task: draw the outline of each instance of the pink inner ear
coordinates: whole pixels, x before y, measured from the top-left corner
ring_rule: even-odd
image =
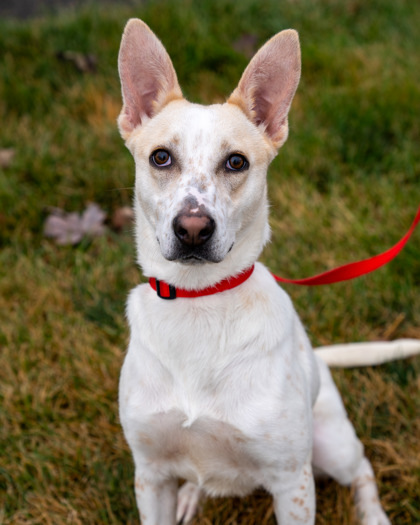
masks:
[[[254,101],[253,110],[255,114],[255,122],[257,126],[264,123],[269,112],[271,105],[271,101],[267,100],[263,93],[264,90],[262,90],[254,95]]]
[[[172,98],[182,96],[171,60],[162,44],[147,26],[139,20],[134,19],[129,21],[124,32],[119,55],[119,67],[124,105],[123,114],[128,118],[119,124],[127,132],[131,131],[137,126],[141,124],[144,116],[151,117],[160,109],[159,104],[163,105],[172,92]]]
[[[161,71],[157,70],[155,64],[151,64],[152,60],[152,56],[145,56],[143,60],[139,60],[139,56],[134,55],[121,58],[122,65],[121,72],[121,79],[125,110],[125,112],[128,117],[133,128],[140,124],[143,116],[151,117],[153,113],[153,103],[157,98],[161,88],[159,78]],[[136,50],[136,54],[141,52],[141,50]]]
[[[287,136],[287,116],[300,76],[300,52],[297,32],[288,30],[278,34],[266,43],[250,62],[243,75],[237,88],[229,99],[230,102],[239,104],[251,118],[256,125],[263,125],[267,134],[276,143],[282,143]]]
[[[297,84],[294,68],[288,69],[287,64],[281,64],[273,63],[271,56],[266,65],[267,70],[264,75],[258,75],[258,83],[255,87],[254,96],[254,109],[257,123],[265,125],[266,132],[271,138],[276,139],[281,131],[281,129],[287,122],[287,117]],[[299,72],[297,78],[299,80]]]

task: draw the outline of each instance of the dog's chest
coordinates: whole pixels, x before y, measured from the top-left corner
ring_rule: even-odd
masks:
[[[137,434],[137,444],[147,458],[147,463],[164,476],[174,476],[183,478],[193,482],[206,489],[207,492],[216,495],[227,495],[232,494],[245,495],[256,487],[264,469],[264,461],[255,450],[256,443],[232,425],[207,417],[198,418],[190,425],[186,425],[185,415],[175,409],[163,414],[156,414],[149,417],[147,422]]]
[[[268,425],[265,417],[254,417],[253,428],[241,429],[235,425],[210,416],[201,416],[190,422],[186,414],[179,409],[173,408],[169,410],[136,417],[133,412],[129,423],[125,425],[127,439],[139,460],[140,456],[149,474],[157,479],[175,477],[186,479],[200,486],[209,494],[216,496],[233,495],[244,496],[259,486],[263,486],[282,472],[294,471],[306,457],[310,441],[310,430],[307,425],[307,414],[302,411],[296,415],[302,420],[306,419],[303,424],[290,426],[293,414],[286,410],[280,412]]]

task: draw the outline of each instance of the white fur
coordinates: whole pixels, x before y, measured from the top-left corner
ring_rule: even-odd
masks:
[[[140,20],[131,20],[125,29],[119,59],[124,105],[118,124],[136,163],[135,211],[138,260],[145,274],[186,289],[201,289],[234,275],[256,263],[254,272],[242,285],[219,294],[191,299],[163,300],[145,283],[131,291],[127,309],[131,337],[120,380],[120,418],[134,457],[136,497],[143,525],[173,525],[179,520],[190,521],[202,495],[243,495],[262,485],[273,495],[276,519],[281,525],[314,524],[315,508],[313,472],[330,475],[343,484],[354,486],[358,511],[363,525],[389,525],[379,502],[374,477],[326,365],[314,353],[288,295],[275,282],[269,271],[257,260],[270,235],[267,218],[266,168],[287,136],[287,115],[300,74],[300,57],[297,33],[285,30],[268,42],[251,62],[228,103],[204,107],[182,100],[172,65],[161,43]],[[191,264],[176,257],[179,246],[173,227],[174,218],[190,201],[192,214],[202,207],[217,223],[205,259]],[[174,160],[171,169],[157,168],[150,160],[152,152],[160,148],[169,150]],[[249,169],[236,173],[224,169],[229,154],[242,154],[249,160]],[[188,481],[178,492],[178,477]]]

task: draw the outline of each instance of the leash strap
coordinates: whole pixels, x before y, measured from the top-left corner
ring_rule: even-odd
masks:
[[[395,258],[402,250],[410,238],[420,220],[420,205],[419,207],[416,216],[410,228],[403,238],[390,249],[380,254],[373,257],[341,266],[311,277],[296,280],[283,278],[276,275],[272,274],[275,279],[279,282],[300,285],[305,285],[310,286],[331,284],[353,279],[366,274],[370,273],[386,264]]]

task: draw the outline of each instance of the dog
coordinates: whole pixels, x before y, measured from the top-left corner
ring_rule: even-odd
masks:
[[[269,237],[266,169],[288,137],[288,113],[300,78],[301,64],[298,34],[293,30],[284,30],[270,39],[252,59],[226,103],[203,106],[184,100],[169,54],[148,26],[138,19],[130,19],[124,31],[118,60],[124,105],[118,118],[119,130],[136,163],[135,200],[137,261],[151,282],[137,286],[129,295],[127,310],[131,336],[121,374],[119,392],[120,420],[135,463],[135,495],[143,525],[171,525],[192,520],[201,496],[245,495],[262,486],[273,496],[276,521],[282,525],[314,524],[315,520],[314,475],[326,475],[353,489],[358,515],[363,525],[384,525],[391,524],[380,503],[373,470],[349,420],[326,363],[314,352],[290,299],[258,259]],[[187,480],[179,489],[178,479]]]

